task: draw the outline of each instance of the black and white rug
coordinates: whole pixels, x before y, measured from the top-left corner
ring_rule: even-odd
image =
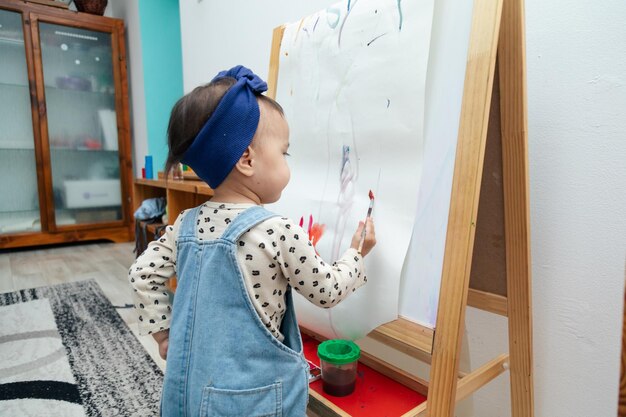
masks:
[[[92,416],[158,416],[163,374],[114,308],[94,280],[77,282],[0,294],[0,416],[61,416],[65,417]]]

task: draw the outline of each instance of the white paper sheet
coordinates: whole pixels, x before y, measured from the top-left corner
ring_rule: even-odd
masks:
[[[299,322],[304,326],[328,337],[360,338],[379,325],[398,317],[398,294],[402,268],[413,228],[422,169],[424,97],[434,0],[409,1],[354,0],[344,1],[286,27],[281,47],[277,100],[283,105],[290,127],[291,181],[279,202],[268,208],[296,219],[312,214],[315,221],[326,225],[326,232],[316,248],[326,261],[334,261],[348,248],[359,221],[365,217],[369,202],[368,191],[372,190],[376,197],[374,215],[378,244],[366,260],[368,283],[334,308],[327,310],[321,309],[295,296]]]
[[[433,11],[433,25],[428,66],[424,126],[424,161],[414,231],[404,269],[400,293],[400,315],[430,328],[435,328],[437,316],[452,184],[468,50],[473,7],[473,2],[460,2],[453,0],[438,0]]]

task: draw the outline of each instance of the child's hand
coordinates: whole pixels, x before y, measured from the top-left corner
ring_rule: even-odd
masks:
[[[169,329],[154,333],[152,335],[155,340],[158,344],[159,348],[159,355],[165,360],[167,357],[167,353],[169,337]]]
[[[353,236],[351,246],[351,248],[358,250],[362,232],[364,226],[366,231],[361,253],[363,257],[367,255],[376,244],[375,230],[373,221],[371,217],[366,220],[366,224],[360,221],[357,230]]]

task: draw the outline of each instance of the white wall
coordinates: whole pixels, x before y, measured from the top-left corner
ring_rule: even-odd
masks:
[[[304,1],[282,0],[264,1],[236,0],[222,1],[208,0],[188,1],[182,0],[180,4],[184,91],[188,92],[197,86],[208,82],[220,71],[239,64],[245,65],[265,79],[268,73],[270,48],[273,29],[286,22],[296,21],[305,16],[326,7],[332,3],[327,0],[308,0]]]
[[[618,0],[607,0],[600,4],[588,0],[564,1],[526,0],[530,181],[533,277],[536,417],[611,417],[616,416],[621,344],[621,328],[626,248],[626,69],[626,3]],[[333,2],[328,0],[254,2],[241,0],[221,1],[181,1],[184,91],[210,80],[218,71],[242,63],[262,75],[267,74],[272,29],[279,24],[296,20]],[[468,308],[463,365],[475,368],[507,348],[506,322],[503,318]],[[457,407],[458,416],[493,417],[510,416],[507,373]],[[398,354],[398,362],[407,361]]]
[[[136,177],[141,177],[141,169],[144,165],[143,155],[148,154],[147,129],[143,71],[140,32],[139,7],[139,0],[109,0],[105,16],[120,18],[125,21],[125,31],[129,88],[129,104],[131,111],[131,135],[133,150],[133,169]]]
[[[534,311],[535,387],[537,415],[543,417],[616,417],[619,380],[626,243],[626,27],[626,3],[617,0],[603,1],[601,7],[593,1],[556,1],[526,0],[530,181]],[[500,341],[506,338],[505,325],[490,324],[477,311],[470,311],[468,319],[470,347],[477,346],[478,354],[473,358],[484,360],[494,349],[484,343],[492,339]],[[509,415],[504,413],[490,413],[482,406],[508,393],[493,388],[491,399],[477,394],[474,401],[477,416],[485,417]],[[497,381],[502,387],[506,381]]]

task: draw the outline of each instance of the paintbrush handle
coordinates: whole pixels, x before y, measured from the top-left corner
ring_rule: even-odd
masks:
[[[365,232],[365,225],[362,232],[359,243],[358,249],[358,253],[361,254],[363,245],[364,244]]]
[[[359,242],[358,253],[361,254],[364,241],[366,234],[366,225],[367,221],[371,216],[373,208],[373,201],[371,201],[366,217],[362,232],[361,233],[360,241]]]

